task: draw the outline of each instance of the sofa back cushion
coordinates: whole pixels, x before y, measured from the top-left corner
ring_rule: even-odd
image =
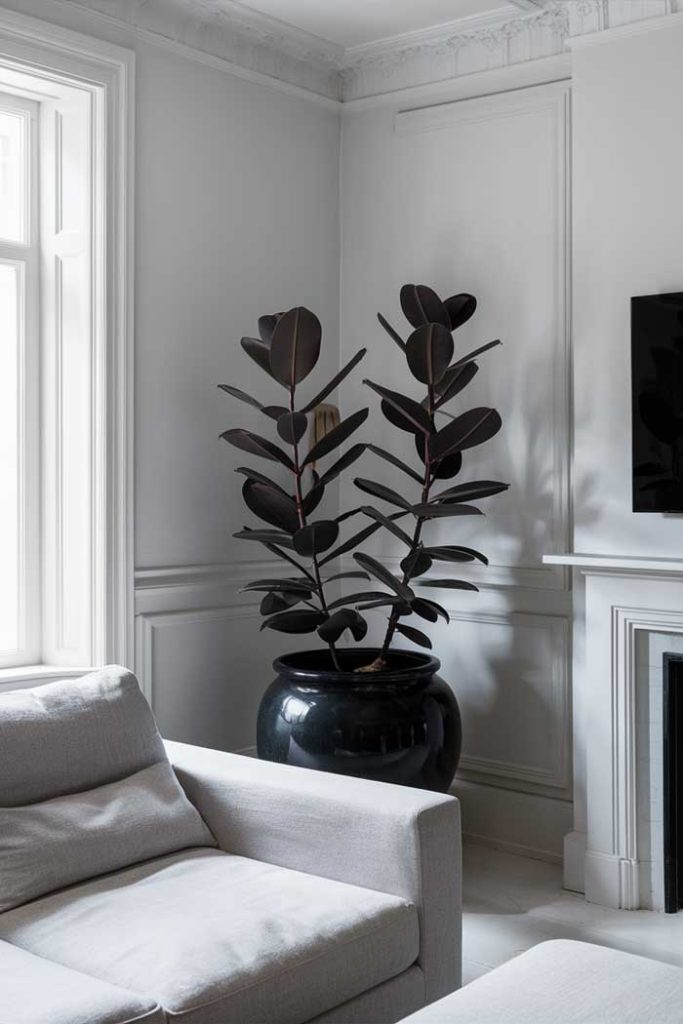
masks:
[[[76,680],[57,682],[34,688],[0,694],[0,807],[16,807],[94,788],[126,777],[167,758],[154,717],[133,674],[118,666],[108,666]]]
[[[169,763],[162,761],[119,781],[86,791],[20,807],[0,807],[0,913],[68,885],[149,859],[190,847],[215,846],[215,840],[194,806],[188,801]]]

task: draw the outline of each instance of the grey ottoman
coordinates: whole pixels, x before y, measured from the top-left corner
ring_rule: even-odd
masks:
[[[452,994],[404,1019],[403,1024],[579,1024],[683,1024],[683,969],[622,952],[581,942],[558,940],[542,943]]]

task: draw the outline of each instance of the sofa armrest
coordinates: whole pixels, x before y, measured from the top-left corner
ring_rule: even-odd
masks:
[[[417,906],[421,934],[419,963],[425,975],[426,1001],[430,1002],[460,986],[461,964],[461,847],[459,803],[455,798],[426,791],[293,767],[168,741],[165,746],[180,783],[226,852],[400,896]]]

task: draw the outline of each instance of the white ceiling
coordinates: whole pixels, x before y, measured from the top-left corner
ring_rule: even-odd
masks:
[[[432,28],[458,19],[484,15],[505,9],[518,14],[521,4],[519,0],[413,0],[240,0],[235,6],[241,6],[273,18],[344,48],[352,47],[403,34]]]

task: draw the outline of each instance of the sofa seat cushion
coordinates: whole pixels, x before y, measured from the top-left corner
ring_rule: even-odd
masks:
[[[157,1000],[173,1020],[193,1024],[299,1024],[401,973],[417,960],[420,928],[415,907],[400,898],[209,849],[197,849],[160,858],[52,895],[0,916],[0,936],[30,951]]]
[[[0,940],[0,1024],[133,1024],[165,1024],[165,1015],[154,1001],[44,959]]]
[[[405,1018],[403,1024],[554,1024],[678,1024],[683,1020],[683,969],[601,946],[568,940],[554,940],[542,943],[479,978],[458,991]]]

